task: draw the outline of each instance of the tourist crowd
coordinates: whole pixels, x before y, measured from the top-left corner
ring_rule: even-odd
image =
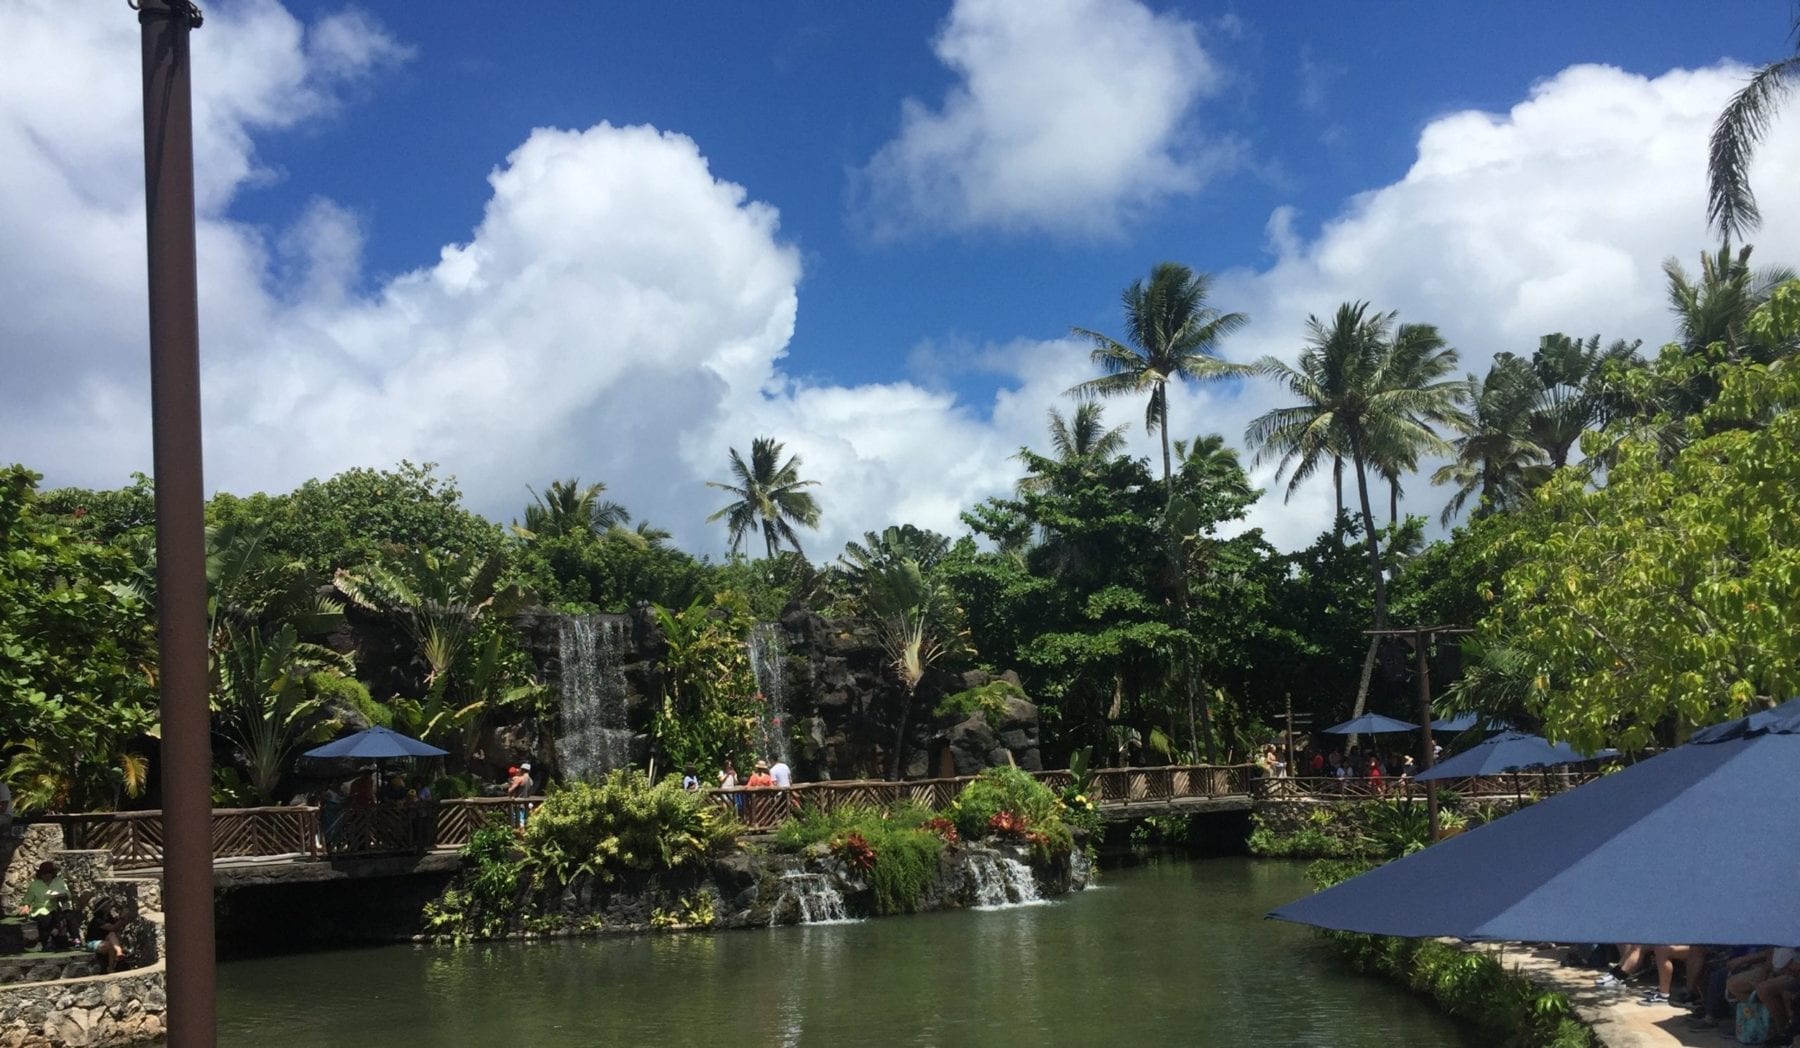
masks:
[[[1640,1000],[1646,1005],[1669,1004],[1690,1008],[1689,1026],[1700,1030],[1730,1024],[1741,1044],[1789,1045],[1800,1031],[1800,952],[1791,947],[1759,946],[1724,948],[1676,944],[1619,944],[1611,948],[1593,947],[1578,950],[1577,961],[1598,951],[1617,954],[1617,959],[1595,984],[1602,988],[1629,988],[1636,983],[1654,978],[1654,985],[1642,989]],[[1678,965],[1684,977],[1678,986],[1674,978]]]

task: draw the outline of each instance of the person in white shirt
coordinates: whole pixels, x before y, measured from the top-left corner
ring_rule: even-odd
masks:
[[[791,770],[784,760],[777,758],[769,768],[769,773],[776,787],[785,788],[791,786]]]

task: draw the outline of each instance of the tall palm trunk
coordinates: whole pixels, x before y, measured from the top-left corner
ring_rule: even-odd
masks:
[[[1389,491],[1390,527],[1397,525],[1399,488],[1397,476],[1388,478]]]
[[[1377,535],[1375,530],[1360,439],[1353,431],[1351,437],[1353,464],[1356,477],[1372,579],[1374,586],[1374,628],[1385,629],[1387,625],[1387,594]],[[1361,716],[1364,711],[1380,641],[1380,637],[1371,637],[1364,661],[1352,717]],[[1354,737],[1349,744],[1354,745]]]
[[[1173,495],[1172,474],[1166,395],[1166,387],[1160,385],[1153,395],[1160,407],[1160,429],[1165,483],[1165,532],[1171,558],[1176,567],[1179,613],[1182,630],[1191,633],[1189,584],[1186,559],[1182,554],[1172,518]],[[1201,695],[1196,678],[1194,653],[1190,649],[1183,660],[1184,685],[1191,710],[1198,706],[1208,764],[1216,763],[1216,753],[1209,702]]]

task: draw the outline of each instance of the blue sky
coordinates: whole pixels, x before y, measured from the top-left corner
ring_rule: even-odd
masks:
[[[1010,451],[1041,436],[1043,414],[1084,367],[1069,327],[1119,330],[1118,291],[1163,258],[1219,274],[1216,302],[1253,318],[1227,355],[1293,354],[1306,314],[1355,296],[1440,325],[1471,368],[1556,328],[1661,341],[1659,262],[1706,246],[1698,189],[1704,126],[1744,69],[1788,49],[1786,3],[1178,4],[1109,0],[639,5],[368,2],[352,7],[216,0],[197,39],[210,482],[236,490],[280,490],[312,474],[405,458],[438,460],[492,516],[516,514],[526,486],[579,472],[698,548],[718,547],[705,479],[723,474],[724,449],[765,431],[800,451],[822,481],[824,555],[858,532],[905,518],[954,531],[956,509],[1008,485]],[[149,461],[142,385],[141,210],[131,22],[111,11],[28,0],[22,33],[0,43],[0,63],[36,74],[38,86],[0,85],[1,293],[31,307],[0,322],[16,381],[0,393],[0,458],[21,458],[59,483],[116,484]],[[1217,429],[1235,441],[1273,391],[1227,388],[1176,401],[1176,436]],[[1800,261],[1800,201],[1791,183],[1764,175],[1764,260]],[[1288,546],[1323,528],[1327,513],[1313,490],[1288,507],[1270,496],[1251,520]],[[1762,170],[1788,170],[1800,117],[1778,127]],[[1435,517],[1445,495],[1415,478],[1407,506]],[[1139,420],[1138,405],[1116,405],[1115,422]]]

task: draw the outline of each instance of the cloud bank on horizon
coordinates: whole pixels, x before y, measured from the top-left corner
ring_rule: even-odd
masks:
[[[710,172],[703,146],[672,129],[611,125],[530,131],[489,176],[491,195],[470,237],[368,292],[361,278],[362,231],[353,210],[321,198],[293,228],[270,232],[233,220],[233,197],[260,179],[256,135],[319,120],[409,56],[408,48],[356,13],[302,23],[272,0],[212,9],[195,53],[208,72],[196,98],[208,486],[237,492],[276,491],[353,466],[432,460],[457,477],[472,507],[502,521],[519,513],[527,485],[579,474],[695,550],[722,550],[724,530],[703,520],[722,500],[703,481],[724,476],[726,449],[769,434],[802,457],[825,511],[807,551],[828,558],[859,533],[903,521],[958,534],[960,510],[1013,486],[1019,446],[1043,443],[1045,412],[1090,371],[1082,344],[1023,338],[976,353],[995,390],[979,403],[905,379],[853,386],[799,378],[782,370],[801,296],[801,252],[782,236],[777,205]],[[1220,274],[1214,300],[1253,319],[1224,349],[1229,357],[1294,356],[1306,316],[1356,298],[1438,325],[1476,372],[1499,350],[1527,351],[1549,330],[1661,341],[1669,334],[1660,262],[1705,246],[1702,166],[1708,126],[1744,71],[1730,65],[1647,76],[1578,65],[1540,83],[1507,113],[1447,112],[1420,130],[1416,162],[1400,181],[1355,196],[1308,238],[1285,208],[1269,217],[1270,265]],[[150,463],[135,26],[128,20],[35,0],[13,14],[16,31],[0,43],[0,268],[7,381],[0,383],[0,460],[25,462],[56,484],[117,485]],[[959,80],[936,108],[909,104],[896,135],[860,173],[872,212],[908,231],[1096,232],[1200,187],[1216,148],[1196,131],[1196,109],[1219,74],[1194,25],[1126,1],[1070,0],[1026,24],[995,0],[959,0],[934,45]],[[1239,445],[1245,422],[1280,402],[1274,388],[1255,383],[1180,391],[1171,401],[1174,437],[1217,431]],[[1290,549],[1308,543],[1330,520],[1329,484],[1308,484],[1285,506],[1266,464],[1253,475],[1271,490],[1247,521]],[[1756,180],[1766,218],[1757,251],[1763,261],[1800,259],[1800,181]],[[1089,49],[1131,62],[1135,78],[1089,97],[1033,95],[1037,69],[1068,69],[1075,85],[1093,80]],[[1776,134],[1758,163],[1764,173],[1800,168],[1800,134]],[[1413,477],[1405,507],[1434,518],[1447,493]],[[1019,175],[1049,163],[1067,175],[1061,187],[1022,186]],[[1111,407],[1147,455],[1139,403]],[[1086,154],[1095,140],[1118,144],[1102,165]]]

